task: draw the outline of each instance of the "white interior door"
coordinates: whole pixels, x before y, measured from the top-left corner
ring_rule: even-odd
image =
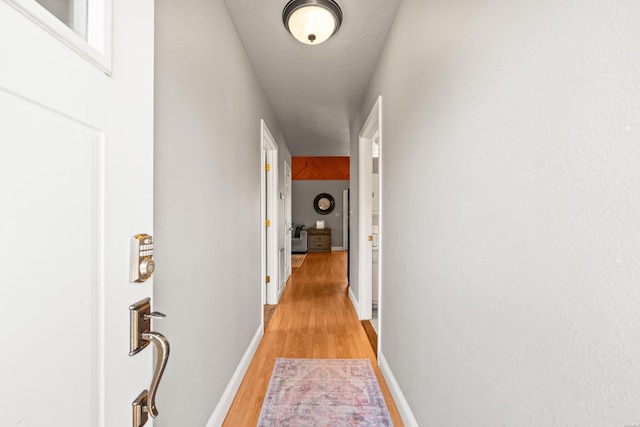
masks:
[[[379,238],[380,224],[379,219],[380,197],[379,150],[379,135],[377,131],[372,140],[372,151],[373,169],[371,185],[372,187],[372,234],[373,238],[372,245],[372,309],[376,310],[378,306],[379,284],[380,286],[379,275]]]
[[[381,96],[376,102],[363,126],[359,138],[359,249],[358,275],[359,279],[359,314],[361,320],[371,319],[372,313],[373,285],[372,281],[374,232],[373,234],[373,187],[372,183],[373,175],[373,142],[376,136],[382,136],[381,127]]]
[[[129,305],[152,295],[152,280],[139,284],[129,283],[129,237],[141,232],[153,234],[153,0],[114,0],[113,14],[110,1],[88,1],[98,28],[114,30],[101,33],[105,46],[91,46],[82,35],[73,32],[33,0],[0,0],[0,327],[2,335],[0,362],[0,426],[131,426],[131,403],[143,389],[149,388],[152,371],[152,346],[132,358],[129,354]],[[109,46],[113,47],[114,68],[110,70]]]
[[[372,217],[372,165],[371,156],[372,138],[360,138],[360,153],[359,185],[360,193],[359,202],[360,214],[359,227],[360,245],[359,252],[360,256],[359,263],[359,312],[361,320],[371,319],[372,313],[372,296],[373,240]]]
[[[277,304],[280,295],[279,288],[279,269],[278,226],[279,222],[278,211],[278,147],[264,120],[261,120],[261,161],[263,170],[261,186],[261,202],[262,234],[261,238],[262,258],[262,284],[266,283],[266,296],[263,292],[263,299],[266,298],[266,304]]]
[[[288,162],[284,161],[285,173],[285,192],[284,207],[285,229],[285,276],[284,283],[288,279],[292,272],[291,261],[291,245],[292,217],[292,174],[291,167]]]

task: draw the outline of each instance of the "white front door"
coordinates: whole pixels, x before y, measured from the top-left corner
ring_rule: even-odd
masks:
[[[153,345],[134,357],[129,357],[129,305],[152,295],[152,279],[137,284],[129,283],[129,248],[131,235],[153,232],[153,0],[101,0],[88,2],[89,27],[85,38],[104,44],[92,48],[82,35],[74,33],[33,0],[0,0],[0,326],[2,343],[0,357],[0,426],[130,427],[132,402],[142,390],[148,388],[152,377]],[[72,10],[80,1],[66,1]]]

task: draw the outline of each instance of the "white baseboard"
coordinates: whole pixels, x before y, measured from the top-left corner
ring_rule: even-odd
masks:
[[[331,247],[331,251],[333,252],[340,251],[345,251],[344,247],[340,246],[342,247]]]
[[[400,388],[400,387],[387,362],[381,350],[379,354],[378,364],[390,390],[401,417],[406,427],[419,427],[419,426]]]
[[[360,316],[360,308],[359,303],[354,294],[351,286],[349,286],[349,296],[352,303],[355,309],[359,319]]]
[[[277,301],[279,301],[286,287],[287,280],[285,282],[281,284],[281,289],[278,291],[277,296]]]
[[[235,396],[250,364],[260,342],[263,334],[263,327],[261,324],[244,354],[231,379],[224,391],[206,426],[207,427],[220,427],[223,423]]]

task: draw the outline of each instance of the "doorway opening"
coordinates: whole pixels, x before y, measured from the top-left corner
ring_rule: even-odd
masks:
[[[380,229],[379,214],[380,205],[379,200],[380,193],[379,156],[379,148],[380,134],[377,130],[372,141],[372,149],[371,153],[372,165],[371,185],[372,189],[372,207],[371,211],[372,227],[372,311],[371,324],[377,335],[379,331],[378,318],[379,288],[380,284],[379,275],[379,233]]]
[[[261,231],[261,278],[260,282],[263,306],[267,304],[273,305],[277,303],[281,291],[280,287],[279,273],[278,228],[278,147],[264,120],[261,120]],[[264,328],[264,308],[261,313]]]
[[[381,301],[381,283],[382,237],[382,231],[380,226],[382,217],[380,184],[382,176],[382,98],[378,97],[363,127],[359,137],[359,205],[360,209],[359,222],[359,258],[358,265],[359,287],[359,315],[361,320],[371,320],[373,316],[375,303],[377,318],[376,326],[377,332],[377,342],[380,343]]]
[[[292,272],[291,257],[291,243],[292,221],[292,171],[289,162],[285,161],[284,166],[284,234],[285,249],[284,258],[284,276],[281,280],[281,287],[285,284]]]

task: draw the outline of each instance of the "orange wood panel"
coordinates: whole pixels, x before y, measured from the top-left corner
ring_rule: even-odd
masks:
[[[350,180],[350,168],[349,157],[292,157],[292,180]]]

